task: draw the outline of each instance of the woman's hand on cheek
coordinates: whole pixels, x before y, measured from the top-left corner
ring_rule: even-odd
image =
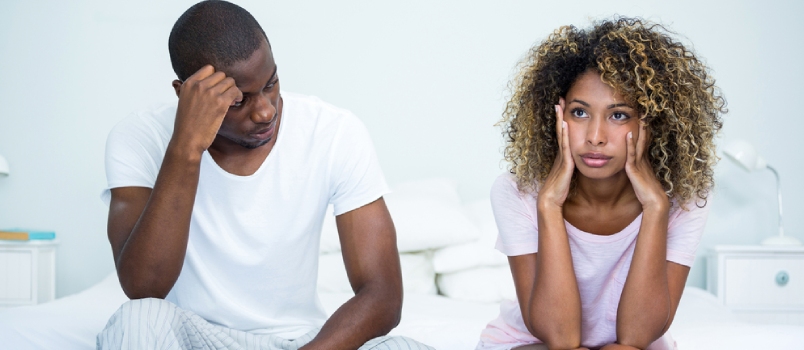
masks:
[[[627,158],[625,168],[628,177],[638,199],[642,205],[643,211],[648,210],[669,210],[669,200],[661,184],[655,174],[648,160],[646,153],[647,144],[649,139],[649,133],[645,125],[641,125],[636,141],[631,131],[627,135]]]
[[[540,204],[560,208],[562,207],[568,195],[571,181],[575,166],[569,146],[568,127],[567,123],[563,119],[563,107],[560,105],[556,105],[556,133],[559,150],[551,170],[539,192],[538,196]]]

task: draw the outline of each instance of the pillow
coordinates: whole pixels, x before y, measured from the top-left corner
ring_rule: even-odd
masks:
[[[423,251],[476,240],[480,236],[480,232],[467,216],[460,204],[460,200],[454,182],[444,179],[430,179],[420,181],[404,183],[394,187],[396,191],[384,197],[396,229],[398,250],[402,253]],[[332,211],[328,209],[329,214],[325,218],[322,230],[320,249],[321,253],[328,253],[340,250],[338,235],[334,217],[331,215]]]
[[[463,207],[466,213],[480,229],[480,238],[472,242],[444,247],[435,251],[433,259],[435,273],[449,273],[478,267],[491,266],[505,266],[508,262],[506,256],[494,248],[498,233],[489,198],[468,203]]]
[[[393,186],[393,192],[388,196],[400,198],[425,198],[442,202],[451,206],[460,206],[462,202],[457,191],[457,183],[453,180],[446,178],[430,178],[421,180],[401,183]]]
[[[508,266],[499,266],[497,267],[483,267],[456,272],[437,275],[437,283],[440,294],[444,295],[450,298],[467,301],[495,303],[505,299],[516,300],[516,294],[513,279]]]
[[[481,267],[486,267],[507,266],[508,262],[507,257],[502,253],[496,250],[486,242],[477,241],[474,242],[446,247],[435,251],[433,261],[434,271],[439,274],[456,272]]]
[[[432,254],[428,252],[411,254],[399,254],[403,283],[403,289],[405,293],[428,294],[437,294],[437,289],[435,282],[435,274],[432,267]],[[345,267],[342,256],[340,252],[325,254],[319,255],[318,288],[318,292],[343,293],[353,293],[352,289],[347,276]]]
[[[448,205],[444,202],[425,198],[400,198],[388,196],[387,201],[388,207],[395,224],[397,235],[397,245],[400,252],[413,252],[439,248],[475,240],[480,236],[480,232],[466,216],[459,206]]]

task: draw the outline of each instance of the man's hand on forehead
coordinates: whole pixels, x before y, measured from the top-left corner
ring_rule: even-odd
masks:
[[[243,95],[232,77],[227,77],[223,71],[217,71],[210,65],[206,65],[183,82],[175,81],[174,86],[177,90],[179,100],[175,124],[174,139],[178,139],[179,144],[186,145],[197,151],[203,152],[211,145],[230,106],[243,100]]]

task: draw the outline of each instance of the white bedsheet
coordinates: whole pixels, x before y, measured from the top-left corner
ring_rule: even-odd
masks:
[[[95,336],[105,325],[108,318],[126,299],[117,282],[116,275],[112,274],[88,290],[46,304],[0,310],[0,349],[93,349],[95,345]],[[718,304],[716,299],[706,292],[697,288],[687,288],[678,310],[671,332],[681,350],[716,349],[804,349],[804,326],[748,324],[735,321],[730,312]],[[408,294],[405,298],[401,323],[391,334],[408,336],[441,350],[474,349],[480,332],[490,320],[497,316],[499,305],[459,301],[435,295]],[[331,313],[349,298],[349,294],[328,294],[321,294],[321,300],[327,312]]]

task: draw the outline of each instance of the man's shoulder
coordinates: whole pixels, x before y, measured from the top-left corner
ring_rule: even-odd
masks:
[[[177,107],[175,103],[162,103],[153,105],[143,109],[133,112],[119,122],[113,129],[122,129],[129,132],[133,130],[144,129],[158,130],[170,133],[172,133],[175,117]]]
[[[132,152],[145,151],[152,157],[160,157],[166,148],[173,132],[176,109],[176,104],[157,104],[130,114],[117,123],[108,134],[106,146],[107,155],[128,154]]]

